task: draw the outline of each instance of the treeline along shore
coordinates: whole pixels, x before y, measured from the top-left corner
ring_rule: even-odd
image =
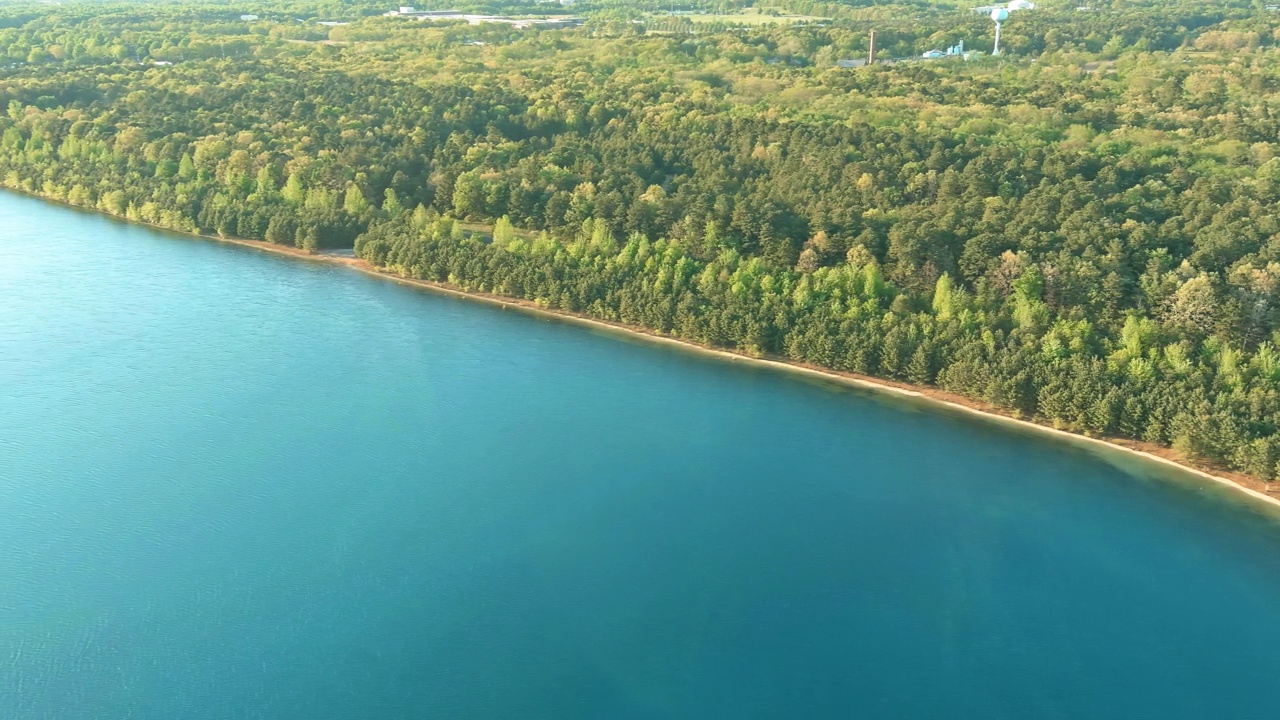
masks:
[[[298,43],[272,19],[238,21],[213,5],[67,6],[54,13],[0,10],[0,49],[15,60],[0,76],[0,175],[5,186],[166,228],[259,241],[310,252],[346,246],[379,271],[642,330],[709,348],[922,388],[1065,431],[1138,443],[1264,489],[1280,470],[1280,120],[1270,110],[1280,79],[1273,18],[1258,8],[1175,3],[1128,5],[1105,15],[1047,10],[1006,27],[1011,57],[845,70],[829,60],[834,48],[856,48],[868,21],[852,14],[822,26],[762,26],[654,36],[603,11],[582,30],[552,32],[409,24],[378,17],[352,17],[338,44]],[[906,7],[874,20],[884,40],[906,48],[968,33],[980,45],[988,26],[963,12]]]

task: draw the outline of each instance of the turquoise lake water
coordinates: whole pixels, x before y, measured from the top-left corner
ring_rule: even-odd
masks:
[[[0,195],[0,720],[171,720],[435,718],[1280,718],[1280,524],[1220,491],[1145,475],[1059,442],[792,377],[421,291],[339,268],[154,231],[12,195]]]

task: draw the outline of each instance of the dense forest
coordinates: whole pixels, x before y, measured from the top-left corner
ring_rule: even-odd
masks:
[[[583,1],[573,5],[495,2],[454,5],[466,12],[538,17],[575,12],[586,24],[566,30],[406,19],[368,2],[9,4],[0,10],[0,176],[5,186],[169,228],[264,240],[319,251],[343,246],[388,271],[642,327],[703,344],[943,389],[1069,430],[1167,445],[1192,458],[1272,481],[1280,468],[1280,13],[1249,2],[1050,0],[1005,22],[1001,57],[991,57],[994,25],[966,4],[787,1],[676,4]],[[977,54],[922,61],[920,52],[961,42]],[[840,61],[864,57],[873,28],[884,62],[867,68]]]

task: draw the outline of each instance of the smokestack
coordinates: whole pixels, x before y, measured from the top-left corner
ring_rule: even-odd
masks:
[[[874,30],[870,30],[869,51],[867,64],[872,65],[876,62],[876,34]]]

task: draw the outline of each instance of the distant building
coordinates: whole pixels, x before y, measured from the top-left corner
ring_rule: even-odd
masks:
[[[246,21],[250,22],[258,20],[259,16],[255,14],[243,14],[239,16],[241,21]]]
[[[393,10],[384,14],[388,16],[401,16],[421,20],[446,19],[464,19],[463,12],[456,10],[418,10],[411,6],[400,6],[397,10]]]
[[[457,10],[420,10],[407,6],[403,6],[396,10],[388,11],[385,16],[398,16],[420,21],[465,21],[472,25],[478,25],[486,23],[507,24],[519,29],[538,27],[548,29],[564,29],[582,26],[585,22],[584,18],[576,17],[514,18],[505,16],[466,14]]]
[[[857,58],[855,59],[843,59],[837,60],[837,67],[844,68],[855,68],[867,66],[868,62],[866,58]]]
[[[964,46],[964,41],[962,40],[954,46],[949,46],[944,50],[932,49],[921,54],[921,59],[928,60],[940,59],[950,57],[960,57],[967,56]]]
[[[514,28],[523,29],[534,27],[546,29],[569,29],[582,26],[585,22],[584,18],[576,17],[548,18],[514,19],[505,17],[490,17],[477,21],[472,21],[472,25],[480,22],[491,22],[511,24]]]

